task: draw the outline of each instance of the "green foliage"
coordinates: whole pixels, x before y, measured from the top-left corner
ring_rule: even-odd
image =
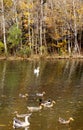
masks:
[[[22,48],[19,52],[19,55],[22,57],[30,57],[31,53],[31,49],[28,47],[24,48],[26,47]]]
[[[41,46],[40,48],[40,52],[42,52],[42,54],[47,54],[47,48],[45,46]]]
[[[27,55],[28,58],[31,54],[31,50],[28,46],[25,50],[25,54]]]
[[[4,49],[4,45],[0,40],[0,55]]]
[[[17,47],[21,40],[21,31],[17,26],[15,23],[11,28],[10,28],[8,33],[9,33],[7,41],[8,41],[9,44],[10,42],[10,48]]]

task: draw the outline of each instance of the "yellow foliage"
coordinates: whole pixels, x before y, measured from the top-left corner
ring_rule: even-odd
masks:
[[[53,21],[52,18],[47,17],[45,20],[45,21],[48,26],[52,26]]]
[[[83,7],[82,7],[77,10],[78,14],[79,14],[83,15]]]
[[[25,37],[29,37],[29,34],[27,33],[26,32]]]
[[[20,4],[20,9],[25,10],[27,8],[27,4],[21,1]]]
[[[33,8],[33,4],[27,2],[27,3],[20,1],[20,7],[22,10],[31,9]]]
[[[30,23],[33,24],[34,22],[34,20],[30,20]]]
[[[59,37],[61,36],[57,33],[55,33],[54,37],[57,39],[61,38]]]
[[[56,47],[57,45],[53,43],[51,45],[52,47]]]
[[[16,12],[14,17],[17,18],[18,14]]]
[[[28,12],[24,12],[24,14],[23,12],[24,16],[29,16],[31,14]]]
[[[11,7],[13,4],[11,0],[4,0],[4,3],[6,7]]]
[[[27,29],[28,25],[29,24],[24,24],[25,29]]]
[[[28,23],[28,20],[24,19],[23,21],[24,23]]]
[[[31,3],[29,3],[28,6],[31,10],[33,8],[33,4]]]
[[[67,43],[65,39],[63,42],[59,42],[56,46],[56,47],[61,48],[65,47],[65,46]]]

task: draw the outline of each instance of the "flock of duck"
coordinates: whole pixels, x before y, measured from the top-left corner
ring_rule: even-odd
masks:
[[[54,107],[53,106],[56,102],[53,100],[52,102],[50,99],[46,101],[43,101],[42,98],[39,98],[39,106],[35,107],[37,106],[27,106],[27,108],[30,113],[28,114],[21,114],[19,115],[17,111],[13,112],[16,114],[16,117],[13,118],[13,128],[22,128],[29,127],[30,124],[29,119],[29,118],[32,114],[32,112],[36,112],[41,110],[43,107],[48,108]],[[60,122],[58,123],[65,124],[69,124],[71,120],[72,122],[74,120],[71,116],[68,120],[62,119],[64,118],[59,117],[58,121]],[[43,97],[45,93],[46,92],[41,92],[43,93],[36,93],[36,96],[41,97]],[[27,94],[24,95],[20,94],[18,95],[21,96],[23,98],[27,97],[29,95]],[[25,121],[22,121],[16,118],[25,118]]]

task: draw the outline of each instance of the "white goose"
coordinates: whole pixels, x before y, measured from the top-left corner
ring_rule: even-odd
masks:
[[[30,112],[34,112],[38,111],[42,109],[42,105],[41,105],[37,107],[28,107],[30,106],[27,107]]]
[[[30,125],[30,121],[29,123],[28,119],[30,115],[26,115],[28,116],[25,116],[25,121],[21,121],[16,118],[13,119],[13,128],[26,127]]]
[[[64,118],[59,117],[59,122],[62,124],[69,124],[71,122],[69,121],[74,121],[74,120],[71,116],[68,120],[62,119]]]
[[[36,93],[36,96],[43,97],[45,93],[46,92],[41,92],[43,93]]]
[[[40,67],[36,67],[38,68],[34,69],[34,73],[38,78],[39,74],[39,71]]]

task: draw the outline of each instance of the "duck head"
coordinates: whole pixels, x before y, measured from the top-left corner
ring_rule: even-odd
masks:
[[[74,120],[71,116],[69,119],[70,121],[74,121]]]
[[[55,104],[57,103],[53,100],[52,103]]]

